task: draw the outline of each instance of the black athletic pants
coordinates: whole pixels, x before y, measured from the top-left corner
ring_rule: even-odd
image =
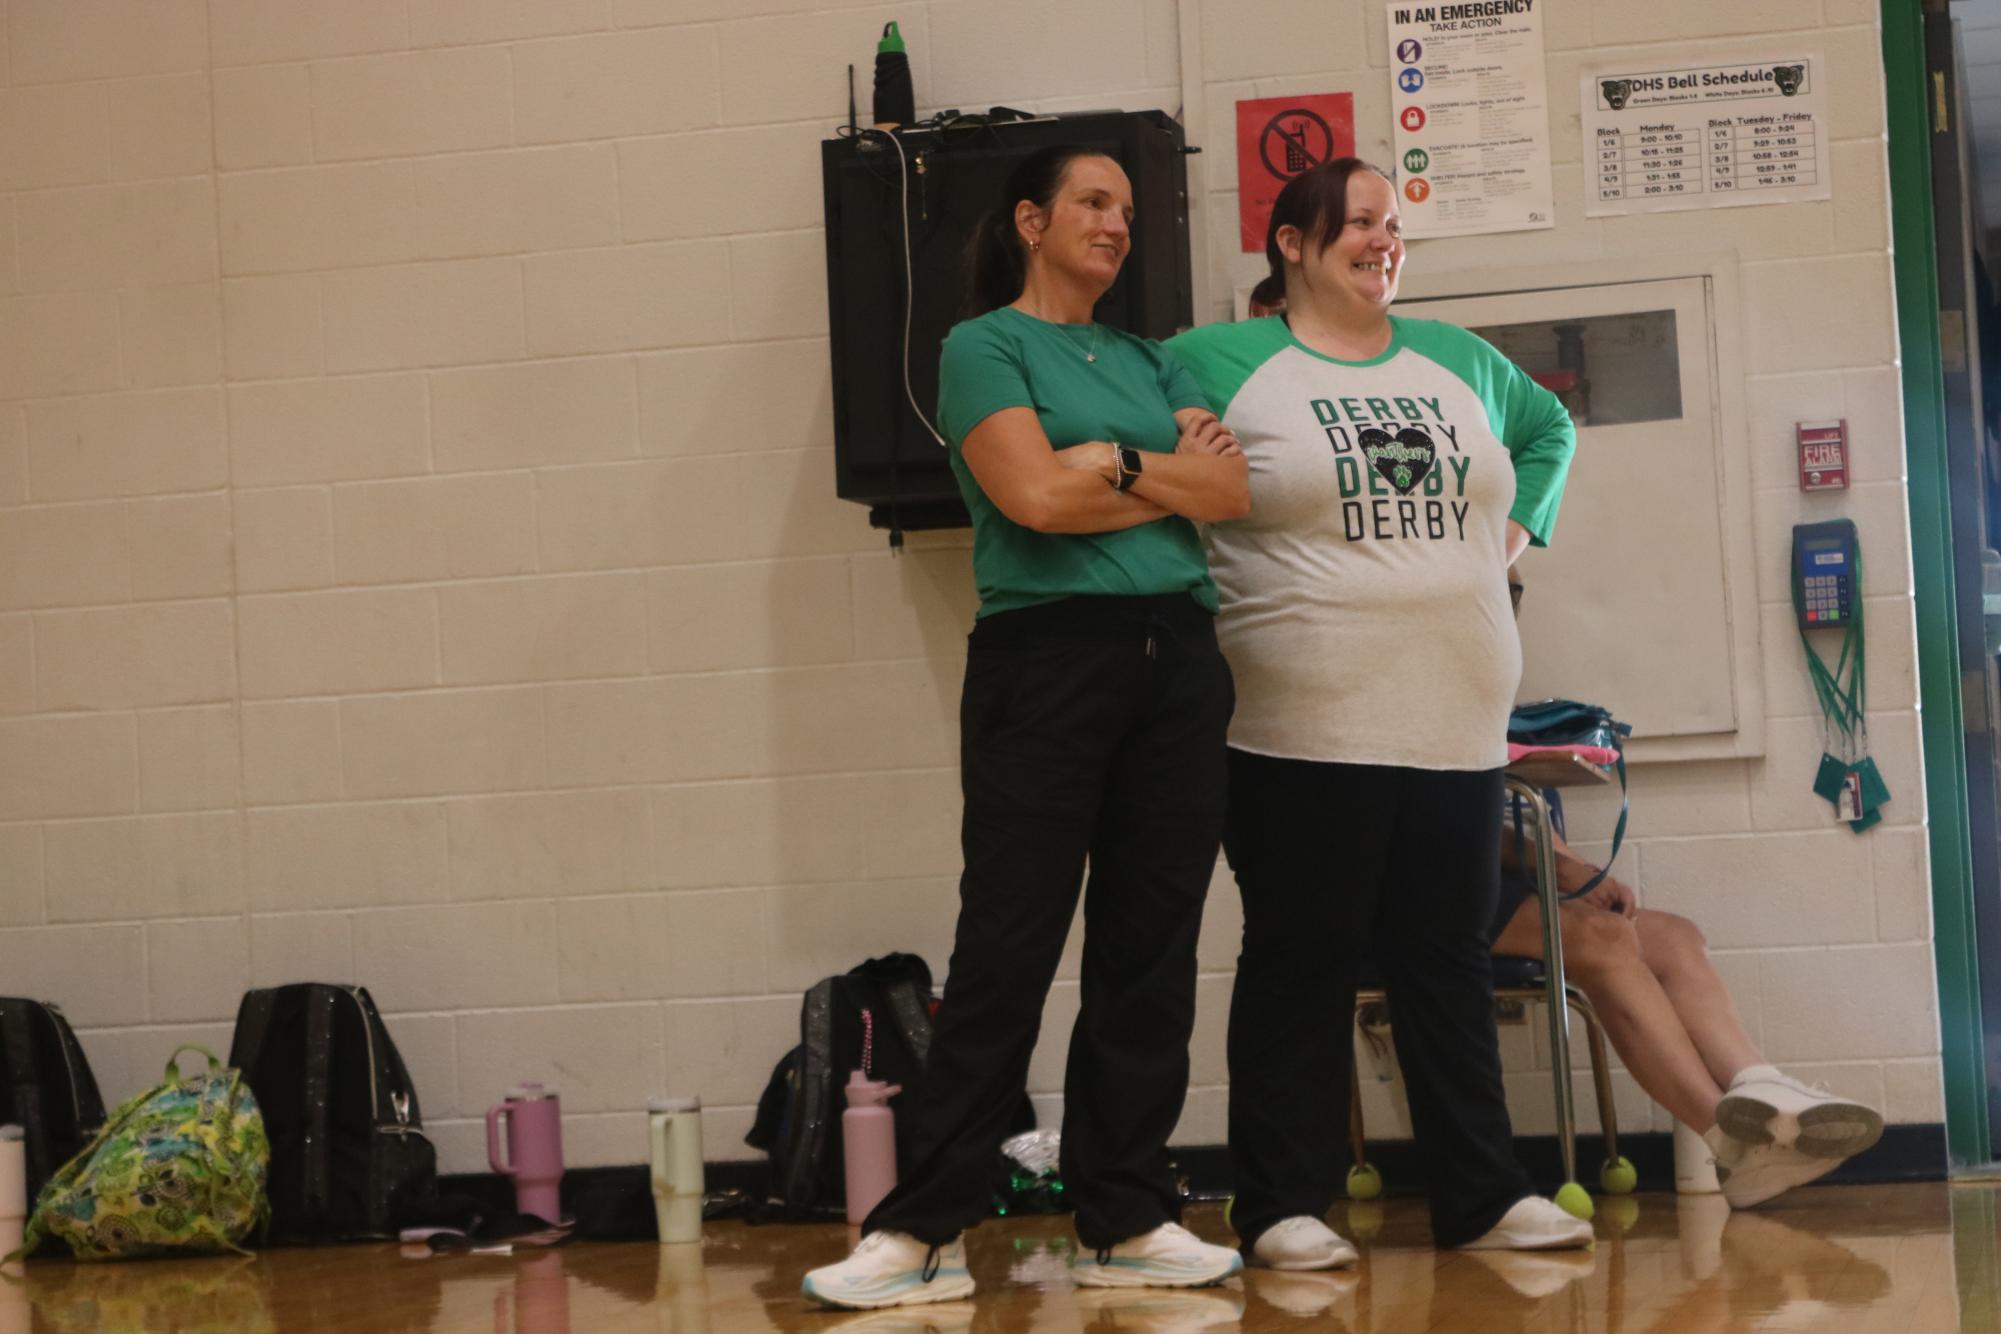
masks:
[[[1184,1102],[1195,1004],[1196,944],[1204,896],[1214,870],[1224,810],[1225,735],[1235,696],[1210,615],[1185,594],[1160,597],[1080,597],[983,618],[971,636],[961,708],[964,869],[956,936],[919,1107],[916,1147],[905,1177],[866,1220],[865,1231],[893,1229],[939,1245],[989,1213],[995,1155],[1023,1089],[1045,1002],[1083,887],[1085,928],[1080,1011],[1069,1045],[1060,1169],[1084,1246],[1104,1248],[1180,1217],[1165,1148]]]
[[[1296,1214],[1323,1217],[1338,1195],[1347,1142],[1354,1000],[1359,959],[1369,952],[1385,972],[1394,1041],[1427,1183],[1434,1239],[1439,1246],[1462,1245],[1489,1230],[1531,1187],[1514,1154],[1501,1076],[1487,930],[1496,904],[1503,790],[1501,771],[1436,771],[1277,759],[1232,749],[1228,754],[1230,795],[1224,846],[1244,899],[1244,934],[1228,1030],[1230,1146],[1235,1177],[1234,1228],[1248,1247],[1271,1224]]]

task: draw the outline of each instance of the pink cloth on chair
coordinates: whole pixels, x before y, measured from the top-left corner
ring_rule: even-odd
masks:
[[[1600,766],[1610,766],[1617,762],[1619,756],[1617,751],[1608,747],[1573,745],[1526,745],[1510,742],[1508,746],[1508,759],[1510,763],[1532,755],[1551,753],[1574,754],[1588,763]]]

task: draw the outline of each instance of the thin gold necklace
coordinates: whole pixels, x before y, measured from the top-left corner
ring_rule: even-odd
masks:
[[[1083,349],[1084,359],[1087,363],[1096,363],[1095,351],[1101,327],[1094,319],[1088,321],[1091,331],[1087,346]],[[1018,307],[1024,313],[1044,323],[1063,328],[1067,331],[1072,326],[1059,321],[1050,320],[1041,314]],[[1075,340],[1070,340],[1075,347]]]

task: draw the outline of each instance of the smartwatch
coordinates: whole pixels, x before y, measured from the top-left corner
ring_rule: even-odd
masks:
[[[1136,448],[1116,444],[1115,448],[1119,475],[1114,488],[1121,492],[1129,491],[1142,471],[1142,451]]]

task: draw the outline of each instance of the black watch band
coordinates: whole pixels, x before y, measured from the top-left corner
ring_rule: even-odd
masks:
[[[1142,452],[1136,448],[1120,445],[1116,447],[1119,477],[1114,486],[1121,492],[1129,491],[1142,471]]]

